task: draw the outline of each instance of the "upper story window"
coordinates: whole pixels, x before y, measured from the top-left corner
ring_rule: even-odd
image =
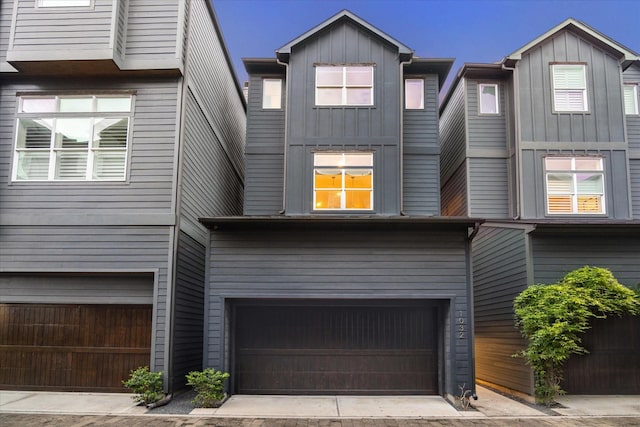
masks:
[[[584,112],[588,111],[587,93],[586,84],[586,65],[582,64],[553,64],[552,69],[554,111],[559,112]]]
[[[373,210],[373,153],[314,153],[314,210]]]
[[[37,0],[37,6],[40,7],[87,7],[91,5],[91,0]]]
[[[373,66],[316,66],[316,105],[321,106],[368,106],[373,105]]]
[[[129,125],[132,108],[132,95],[112,95],[84,96],[24,96],[19,99],[19,103],[13,172],[13,181],[124,181],[126,177],[126,168],[129,145],[128,141]]]
[[[603,160],[599,157],[547,157],[544,159],[546,172],[547,214],[551,215],[562,214],[605,214]]]
[[[405,109],[424,109],[424,79],[405,79]]]
[[[265,78],[263,80],[262,95],[263,93],[262,102],[262,109],[282,109],[282,79]]]
[[[498,84],[486,84],[482,83],[484,84],[479,84],[479,110],[480,114],[499,114],[498,89]]]
[[[624,84],[624,100],[625,114],[630,115],[639,115],[638,104],[638,85],[634,84]]]

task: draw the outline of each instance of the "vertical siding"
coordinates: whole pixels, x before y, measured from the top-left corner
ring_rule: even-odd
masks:
[[[451,96],[447,105],[442,112],[439,124],[439,132],[441,151],[440,163],[441,165],[440,180],[442,188],[443,212],[462,211],[457,207],[453,210],[450,206],[445,209],[445,200],[457,200],[462,201],[461,195],[466,192],[466,177],[460,177],[461,170],[459,166],[465,162],[467,138],[465,106],[464,80],[461,80]],[[467,215],[466,196],[465,197],[464,215]],[[461,206],[457,201],[455,206]],[[455,181],[449,183],[451,179]]]
[[[441,214],[444,216],[468,216],[469,211],[468,206],[467,179],[467,161],[465,161],[458,168],[442,188],[442,207]]]
[[[522,141],[620,142],[624,141],[620,64],[616,59],[570,31],[565,30],[534,48],[522,58],[518,65],[519,76],[521,137]],[[550,63],[555,62],[587,62],[587,75],[588,113],[553,113],[551,72]]]
[[[509,196],[508,159],[504,158],[488,158],[477,157],[468,159],[469,197],[469,215],[473,217],[488,218],[495,218],[500,219],[509,217]]]
[[[134,56],[156,60],[163,56],[176,58],[178,47],[183,42],[177,40],[178,26],[183,24],[178,20],[180,2],[175,0],[128,0],[128,18],[127,22],[125,52],[128,57]]]
[[[425,105],[423,110],[404,110],[403,121],[403,212],[412,215],[438,215],[440,211],[440,195],[439,146],[438,111],[438,79],[436,75],[429,75],[424,77],[424,95]]]
[[[513,299],[527,287],[527,254],[525,231],[518,229],[504,229],[487,226],[483,226],[473,242],[472,256],[473,263],[476,366],[476,375],[478,379],[527,394],[533,393],[532,373],[522,360],[511,356],[526,347],[526,343],[515,326],[513,310]]]
[[[173,389],[177,390],[185,386],[185,376],[188,372],[202,369],[203,349],[205,263],[206,258],[205,247],[184,233],[180,231],[178,245],[178,254],[176,262],[176,281],[173,308],[174,312],[172,330],[173,337],[172,346],[172,379]]]
[[[244,215],[276,215],[283,209],[284,164],[284,150],[286,103],[286,82],[284,76],[269,76],[283,79],[283,97],[282,110],[262,109],[262,75],[251,75],[249,85],[247,123],[246,170],[246,183],[244,211]]]

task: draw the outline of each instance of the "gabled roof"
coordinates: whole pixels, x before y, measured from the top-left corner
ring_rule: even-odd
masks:
[[[563,30],[568,29],[586,38],[595,43],[600,45],[607,50],[617,54],[622,59],[623,69],[627,67],[634,61],[640,61],[640,55],[637,53],[613,40],[584,23],[569,17],[568,19],[546,32],[506,57],[503,62],[520,60],[525,52]]]
[[[382,39],[398,48],[401,60],[405,61],[411,58],[413,54],[413,50],[398,41],[349,11],[345,9],[306,32],[283,46],[275,51],[279,61],[288,62],[288,58],[291,52],[292,47],[339,21],[344,20],[349,20],[366,29]]]

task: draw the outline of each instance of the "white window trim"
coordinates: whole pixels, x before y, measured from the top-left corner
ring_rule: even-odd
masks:
[[[546,157],[542,160],[545,165],[545,209],[546,215],[551,216],[601,216],[606,215],[606,188],[604,166],[603,158],[599,157],[591,157],[600,160],[600,169],[590,170],[576,170],[575,164],[575,160],[582,157],[561,156],[557,157],[571,158],[571,170],[555,169],[546,169],[546,159],[554,157]],[[578,205],[578,192],[576,175],[579,173],[597,173],[602,175],[603,191],[601,195],[601,200],[602,212],[579,212]],[[548,175],[553,173],[558,174],[562,173],[572,175],[572,189],[570,194],[572,207],[572,212],[562,212],[556,213],[550,212],[549,199],[551,195],[548,188]],[[582,156],[586,158],[587,156]]]
[[[343,107],[369,107],[374,105],[374,67],[371,65],[359,65],[355,64],[353,65],[336,66],[332,65],[317,65],[315,72],[315,105],[321,107],[328,107],[332,106]],[[318,68],[330,68],[328,67],[342,68],[342,83],[340,86],[336,85],[325,85],[319,86],[318,81],[318,74],[317,72]],[[347,85],[346,80],[347,72],[347,68],[356,68],[354,67],[369,68],[371,75],[371,85]],[[347,88],[370,88],[371,92],[371,102],[367,104],[349,104],[347,101]],[[325,104],[319,103],[318,90],[325,88],[341,88],[341,103],[337,104],[329,103]]]
[[[68,95],[64,94],[54,95],[25,94],[18,97],[18,111],[16,119],[16,129],[13,149],[12,182],[25,184],[54,182],[55,183],[69,183],[124,182],[128,180],[131,145],[131,133],[135,100],[135,96],[130,93],[107,93],[98,95]],[[91,147],[92,139],[87,144],[87,163],[84,179],[55,179],[56,161],[56,153],[65,149],[55,147],[56,134],[52,129],[48,152],[48,179],[18,179],[19,158],[19,153],[29,151],[29,149],[18,148],[18,127],[21,119],[32,119],[51,120],[55,123],[56,119],[70,119],[77,118],[86,118],[90,119],[101,118],[127,118],[126,145],[124,149],[124,173],[122,178],[114,179],[105,179],[93,178],[93,166],[96,152],[110,151],[106,149]],[[129,111],[107,112],[97,112],[97,99],[110,97],[120,98],[129,97],[131,102]],[[22,112],[23,99],[35,99],[37,98],[55,98],[55,112]],[[92,110],[87,112],[60,112],[60,98],[68,99],[75,98],[85,98],[92,97]],[[90,133],[93,134],[93,120]]]
[[[559,63],[551,65],[551,81],[552,89],[553,111],[556,113],[588,113],[589,109],[587,85],[587,68],[586,64],[576,63]],[[562,67],[567,66],[581,67],[583,80],[584,84],[582,88],[570,88],[556,87],[555,80],[556,67]],[[557,104],[556,95],[561,91],[578,91],[578,90],[582,91],[582,109],[559,109]]]
[[[341,208],[334,208],[318,209],[316,206],[317,203],[315,182],[313,184],[313,210],[318,212],[353,211],[365,211],[369,212],[374,210],[374,194],[375,184],[373,180],[374,174],[374,166],[344,166],[339,165],[333,166],[316,166],[314,165],[313,172],[315,181],[316,170],[329,169],[340,169],[342,178],[340,190],[341,194],[340,199]],[[370,190],[361,190],[364,191],[370,191],[370,209],[354,208],[346,208],[346,185],[345,181],[346,177],[346,170],[370,170],[372,177],[372,185]],[[314,153],[314,159],[316,154],[342,154],[343,158],[351,154],[367,154],[371,155],[372,165],[373,165],[373,153],[353,152],[328,153],[324,152]]]
[[[478,83],[478,114],[483,115],[500,115],[499,102],[499,85],[496,83]],[[495,88],[495,112],[486,112],[482,110],[484,104],[482,103],[483,89],[485,87],[489,87],[491,86]]]
[[[420,78],[406,78],[405,81],[404,95],[405,97],[405,110],[424,110],[424,103],[425,99],[424,90],[424,79]],[[408,88],[410,83],[415,83],[420,82],[420,103],[419,107],[412,107],[408,105],[408,98],[407,93],[409,92]]]
[[[278,78],[263,78],[262,83],[262,109],[282,109],[282,79]],[[272,106],[267,103],[266,92],[267,83],[271,83],[278,84],[278,92],[277,105]]]
[[[624,103],[625,115],[640,115],[639,109],[638,102],[638,84],[625,83],[623,87],[623,97]],[[626,103],[627,92],[627,88],[631,88],[631,92],[633,109],[630,113],[626,108],[627,102]]]

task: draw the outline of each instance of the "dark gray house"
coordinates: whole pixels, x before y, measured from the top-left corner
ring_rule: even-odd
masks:
[[[494,64],[465,64],[441,106],[440,130],[442,155],[441,179],[443,215],[466,215],[488,218],[475,239],[473,248],[476,372],[479,381],[519,393],[532,394],[532,373],[522,360],[511,356],[526,345],[514,327],[513,298],[532,283],[554,283],[568,272],[585,264],[609,268],[624,285],[640,284],[640,124],[638,89],[640,81],[640,56],[579,21],[569,19]],[[566,370],[564,389],[575,394],[640,393],[640,322],[632,319],[618,319],[597,323],[584,341],[591,355],[573,358]]]
[[[207,268],[205,365],[231,372],[231,393],[274,394],[455,394],[459,386],[474,389],[470,254],[470,242],[480,222],[467,218],[441,218],[439,188],[438,95],[453,60],[416,58],[409,48],[348,11],[342,11],[277,50],[274,58],[244,59],[249,74],[244,215],[201,218],[211,230]]]
[[[145,365],[164,373],[166,389],[181,386],[185,372],[202,367],[205,256],[209,231],[196,219],[201,216],[241,214],[243,192],[246,104],[235,78],[210,1],[193,0],[1,0],[0,5],[0,389],[125,391],[120,382],[136,367]]]

